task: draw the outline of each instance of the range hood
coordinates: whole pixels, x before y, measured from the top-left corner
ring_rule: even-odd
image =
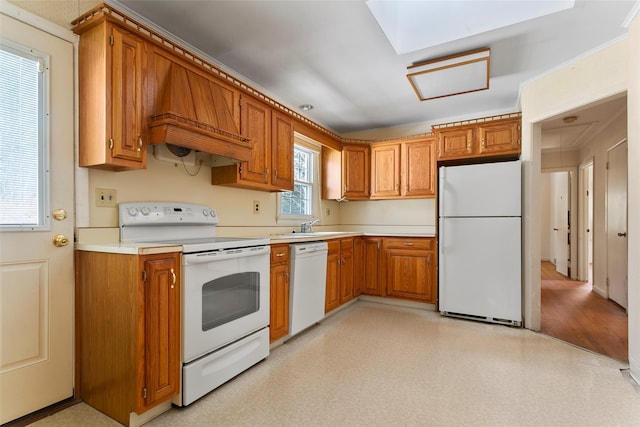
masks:
[[[241,136],[221,87],[201,76],[173,62],[163,87],[160,88],[158,110],[150,119],[150,144],[167,143],[232,159],[237,162],[249,160],[253,146],[248,138]]]

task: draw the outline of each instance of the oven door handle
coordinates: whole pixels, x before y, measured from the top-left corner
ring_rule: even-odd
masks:
[[[267,254],[271,251],[269,246],[259,246],[256,247],[232,249],[210,252],[183,255],[183,264],[186,265],[200,264],[207,263],[238,258],[243,258]]]

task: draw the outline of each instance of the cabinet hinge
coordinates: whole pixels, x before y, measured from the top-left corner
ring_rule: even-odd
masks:
[[[142,273],[142,279],[145,283],[147,280],[147,275],[146,270],[143,270]]]
[[[145,400],[147,397],[147,389],[145,386],[142,391],[143,397]]]
[[[109,42],[110,46],[113,46],[114,44],[114,37],[115,36],[111,35],[109,37]]]

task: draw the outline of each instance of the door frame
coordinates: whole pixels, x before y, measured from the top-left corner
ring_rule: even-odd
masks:
[[[578,231],[577,235],[578,239],[578,280],[583,281],[589,281],[589,263],[593,256],[594,238],[594,227],[593,218],[594,200],[593,187],[594,159],[593,157],[579,167],[578,182],[580,196],[578,198]],[[591,281],[593,287],[593,272],[592,270]],[[590,207],[592,214],[588,215]],[[586,194],[589,190],[589,195]]]

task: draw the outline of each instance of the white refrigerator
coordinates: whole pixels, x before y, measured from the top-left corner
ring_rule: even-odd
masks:
[[[520,326],[522,321],[521,228],[521,161],[504,162],[454,166],[443,166],[439,168],[438,241],[438,282],[439,292],[438,309],[444,315],[515,326]]]

